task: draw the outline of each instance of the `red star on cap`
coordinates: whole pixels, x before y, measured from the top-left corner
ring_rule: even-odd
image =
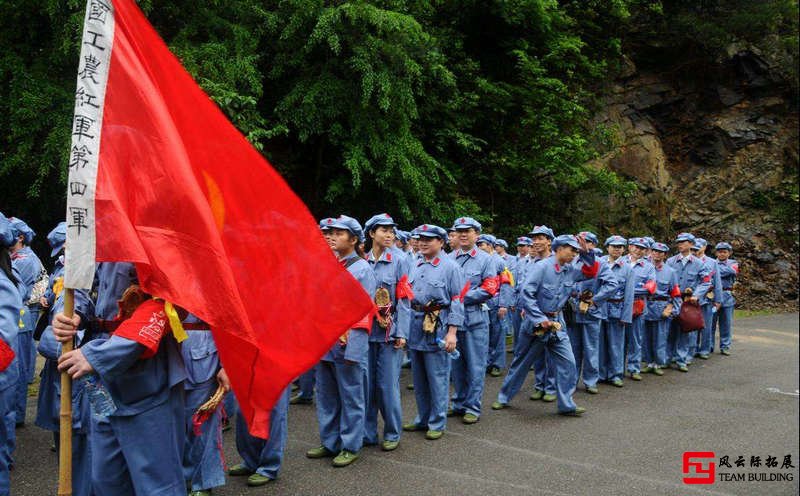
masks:
[[[426,224],[422,226],[422,229],[423,231],[427,231],[428,229],[428,225]]]
[[[385,218],[390,218],[390,215],[388,214],[384,214]]]
[[[463,223],[461,224],[465,223],[465,219],[464,218],[460,218],[462,219],[459,219],[459,223]]]
[[[327,218],[327,224],[331,224],[333,223],[333,219],[329,218],[328,220]]]

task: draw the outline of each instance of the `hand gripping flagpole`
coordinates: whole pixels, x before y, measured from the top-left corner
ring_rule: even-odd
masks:
[[[72,381],[66,370],[61,373],[60,415],[59,446],[59,465],[58,496],[72,496]],[[71,319],[74,314],[74,289],[66,288],[64,296],[64,305],[63,312],[66,317]],[[62,343],[62,354],[73,350],[73,340]]]

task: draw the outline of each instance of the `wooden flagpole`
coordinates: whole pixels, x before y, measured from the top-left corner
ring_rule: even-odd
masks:
[[[59,443],[59,465],[58,496],[72,496],[72,380],[65,370],[61,375],[60,420]],[[63,314],[68,318],[72,318],[74,314],[74,289],[66,288],[64,296],[64,305]],[[74,346],[72,341],[62,343],[62,354],[73,350]]]

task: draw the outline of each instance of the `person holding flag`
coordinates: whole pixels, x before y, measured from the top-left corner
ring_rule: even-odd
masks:
[[[365,408],[369,336],[373,314],[371,310],[358,322],[345,331],[322,358],[317,369],[317,412],[321,442],[320,446],[307,451],[306,456],[313,459],[333,457],[333,467],[345,467],[357,460],[364,440],[365,424]],[[343,267],[360,283],[367,294],[374,294],[377,286],[375,275],[359,246],[364,240],[363,229],[356,219],[343,215],[330,220],[327,238],[330,248],[334,251]]]

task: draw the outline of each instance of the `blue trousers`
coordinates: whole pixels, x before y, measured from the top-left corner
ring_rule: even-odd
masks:
[[[627,325],[618,319],[609,317],[601,326],[601,344],[600,363],[599,367],[600,371],[600,377],[609,381],[622,380],[624,372],[625,350],[625,329]]]
[[[429,430],[444,431],[446,427],[449,390],[449,381],[451,362],[449,355],[443,351],[427,351],[409,350],[408,353],[411,359],[414,390],[417,406],[417,414],[414,422],[419,426],[425,427]]]
[[[35,349],[32,330],[26,330],[19,333],[17,339],[18,360],[19,368],[19,379],[16,385],[14,408],[16,413],[16,423],[21,425],[25,423],[28,392],[29,377],[33,377],[35,366]]]
[[[714,318],[716,315],[714,312],[714,304],[707,304],[702,307],[704,322],[704,327],[700,332],[700,337],[699,348],[697,351],[698,354],[712,354],[714,347]]]
[[[481,415],[481,400],[484,386],[489,333],[488,324],[484,321],[477,324],[470,325],[466,330],[458,330],[457,335],[457,348],[461,355],[460,359],[453,361],[451,373],[454,385],[454,394],[452,398],[452,406],[454,411],[460,413],[471,413],[477,416]]]
[[[511,317],[512,313],[508,311],[504,319],[500,319],[496,310],[490,310],[489,315],[490,319],[489,326],[489,337],[487,361],[487,367],[496,367],[503,370],[506,366],[505,337],[511,326]]]
[[[569,328],[568,333],[573,352],[575,359],[576,365],[581,372],[583,382],[585,387],[595,387],[599,378],[599,343],[602,321],[599,319],[593,319],[588,322],[575,323],[574,328]]]
[[[729,350],[732,343],[732,324],[734,312],[734,306],[727,307],[721,307],[719,311],[714,316],[712,330],[712,337],[711,352],[714,348],[714,329],[719,328],[719,344],[721,350]]]
[[[251,436],[248,431],[246,421],[240,412],[236,418],[236,447],[243,461],[243,465],[254,472],[274,480],[277,476],[281,467],[288,433],[288,412],[290,388],[286,388],[270,412],[270,423],[269,438],[265,440]]]
[[[550,358],[548,354],[544,354],[533,362],[534,372],[534,390],[542,391],[546,394],[556,394],[556,380],[554,371],[554,367],[551,362]],[[520,341],[524,342],[523,337]]]
[[[498,402],[507,404],[520,390],[534,361],[548,353],[555,370],[557,403],[559,412],[568,412],[577,409],[572,397],[575,391],[577,380],[577,371],[569,338],[565,332],[559,331],[555,333],[549,332],[541,336],[533,336],[532,331],[532,325],[526,324],[527,320],[522,323],[523,328],[520,333],[520,354],[516,354],[498,395]]]
[[[194,435],[193,416],[196,410],[211,397],[218,387],[218,381],[214,378],[202,385],[193,389],[186,389],[184,426],[186,438],[183,455],[183,469],[184,477],[192,491],[208,490],[225,484],[225,478],[224,463],[222,453],[221,408],[217,409],[203,424],[199,435]]]
[[[72,441],[72,494],[75,496],[92,496],[92,482],[91,478],[92,464],[91,448],[88,433],[78,433],[73,430]],[[56,452],[59,453],[60,438],[58,432],[53,432],[54,443],[56,448]],[[0,494],[3,494],[1,490]]]
[[[383,441],[398,441],[402,430],[402,408],[400,394],[400,374],[404,350],[395,348],[393,343],[370,342],[368,354],[366,411],[364,444],[378,444],[378,424],[377,419],[379,411],[384,421]]]
[[[133,416],[112,416],[105,420],[92,419],[90,442],[92,454],[92,487],[96,496],[131,496],[136,495],[185,496],[186,488],[182,466],[184,430],[184,398],[183,383],[173,387],[168,400],[162,404]]]
[[[10,386],[0,391],[0,496],[8,496],[10,493],[10,468],[13,463],[13,452],[15,441],[15,420],[16,416],[14,408],[15,387]],[[10,366],[16,366],[13,362]]]
[[[645,323],[644,315],[634,316],[631,324],[626,326],[625,330],[627,349],[627,371],[630,373],[639,373],[641,368],[642,354],[642,341]]]
[[[677,324],[673,322],[671,334],[675,342],[675,351],[674,360],[679,367],[691,363],[691,350],[693,346],[696,346],[698,331],[683,332]]]
[[[316,377],[316,365],[310,369],[298,378],[299,386],[299,395],[304,398],[313,398],[314,394],[315,381]]]
[[[658,320],[645,322],[645,331],[643,335],[643,361],[651,366],[654,365],[661,367],[667,366],[667,342],[671,323],[671,319],[660,319]]]
[[[363,444],[365,421],[366,365],[361,363],[348,364],[336,362],[322,361],[317,365],[317,413],[319,425],[321,444],[330,451],[336,453],[345,450],[355,453],[359,451]]]

